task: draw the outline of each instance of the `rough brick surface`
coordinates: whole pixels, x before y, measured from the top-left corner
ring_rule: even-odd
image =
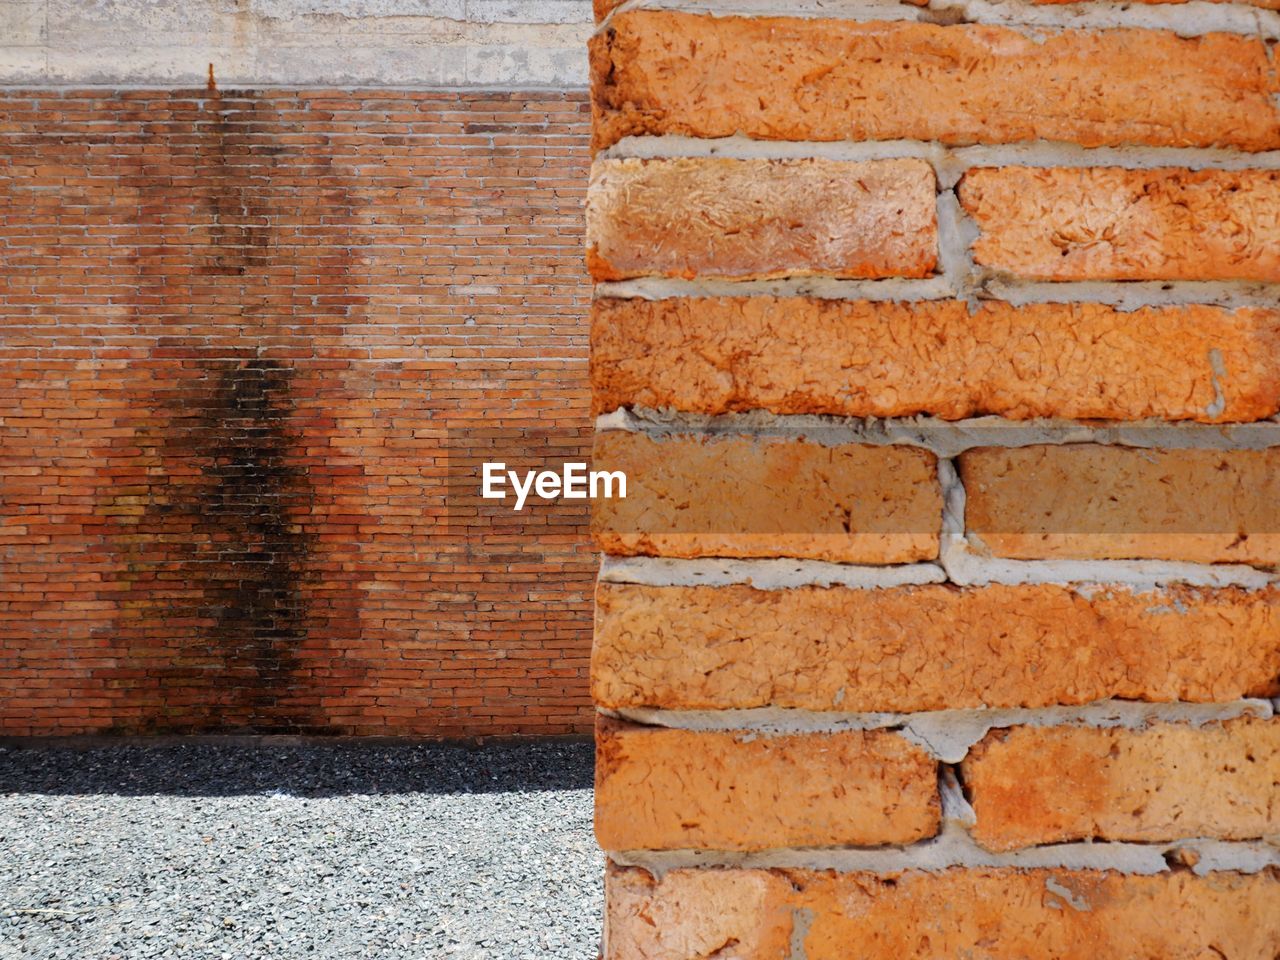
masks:
[[[977,222],[982,233],[973,245],[974,261],[1014,275],[1043,280],[1248,280],[1280,282],[1280,171],[1222,171],[1218,170],[1086,168],[1055,169],[1007,167],[969,171],[958,188],[961,203]]]
[[[1101,304],[1035,304],[1017,308],[1002,302],[984,302],[974,310],[955,301],[900,303],[763,297],[638,300],[599,299],[593,305],[591,367],[594,409],[600,413],[631,405],[717,414],[758,409],[787,414],[899,417],[925,413],[951,419],[994,413],[1016,419],[1036,417],[1245,421],[1270,417],[1280,410],[1280,310],[1254,309],[1227,310],[1203,305],[1119,311]]]
[[[600,845],[607,850],[664,849],[754,850],[793,846],[867,846],[909,843],[935,835],[940,821],[936,763],[919,747],[892,732],[868,731],[764,737],[752,733],[702,732],[637,726],[605,720],[597,727],[596,804],[595,830]]]
[[[300,90],[8,91],[0,95],[0,735],[232,731],[396,735],[589,732],[587,685],[591,591],[597,564],[582,500],[543,505],[514,516],[508,505],[460,503],[451,478],[478,494],[475,474],[448,476],[469,460],[586,459],[590,447],[584,316],[591,293],[581,259],[589,107],[583,94]]]
[[[827,446],[804,440],[768,438],[675,436],[657,439],[638,433],[611,431],[596,434],[593,468],[626,473],[627,497],[595,500],[591,530],[606,553],[627,555],[755,557],[782,556],[874,564],[903,563],[937,556],[942,506],[934,455],[919,448],[856,445]]]
[[[939,873],[909,872],[887,875],[733,869],[668,871],[660,881],[644,870],[610,867],[606,877],[606,960],[733,957],[737,960],[848,960],[852,943],[860,960],[893,960],[972,956],[984,960],[1207,960],[1273,960],[1280,948],[1280,878],[1274,870],[1252,875],[1221,873],[1200,877],[1184,872],[1139,877],[1099,871],[954,869]]]
[[[593,0],[593,10],[596,21],[602,20],[613,10],[620,6],[623,0]],[[1280,2],[1280,0],[1271,0],[1271,2]],[[1059,2],[1066,2],[1066,0],[1059,0]],[[1266,0],[1260,0],[1260,2],[1266,2]]]
[[[1152,558],[1209,563],[1248,563],[1266,566],[1280,563],[1280,448],[1226,451],[1198,449],[1151,450],[1092,445],[973,449],[959,456],[959,470],[967,495],[966,526],[995,555],[1024,559],[1066,557],[1109,559]]]
[[[1030,36],[1004,27],[786,18],[711,17],[663,11],[629,11],[593,39],[591,47],[595,145],[606,146],[627,135],[658,134],[722,137],[739,133],[766,140],[881,140],[911,138],[958,144],[1048,139],[1088,145],[1234,146],[1253,151],[1280,148],[1280,106],[1271,98],[1280,87],[1262,39],[1218,33],[1183,39],[1162,30],[1047,31]]]
[[[720,587],[656,587],[601,583],[597,589],[591,688],[597,704],[612,708],[725,709],[766,707],[876,712],[1079,704],[1106,698],[1158,701],[1220,701],[1280,694],[1280,590],[1167,588],[1140,592],[1121,587],[1078,591],[1055,585],[997,586],[963,589],[935,585],[894,589],[806,588],[759,590],[743,585]]]
[[[1023,727],[993,732],[970,752],[962,766],[965,788],[978,817],[972,834],[981,845],[996,850],[1094,838],[1119,841],[1153,842],[1200,836],[1239,841],[1280,833],[1280,720],[1245,718],[1197,727],[1184,724],[1156,723],[1143,730],[1068,727],[1042,728]]]
[[[934,270],[937,244],[934,173],[926,161],[909,159],[859,163],[814,159],[784,161],[684,158],[668,160],[598,160],[593,166],[587,213],[588,265],[594,280],[619,280],[637,276],[763,278],[793,275],[824,275],[848,278],[925,277]]]

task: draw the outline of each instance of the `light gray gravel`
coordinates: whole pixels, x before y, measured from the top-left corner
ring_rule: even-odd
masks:
[[[600,933],[602,859],[591,834],[591,746],[585,743],[536,741],[475,749],[451,745],[379,746],[123,746],[88,750],[0,748],[0,957],[97,960],[163,957],[294,960],[298,958],[464,958],[468,960],[587,960],[596,956]]]

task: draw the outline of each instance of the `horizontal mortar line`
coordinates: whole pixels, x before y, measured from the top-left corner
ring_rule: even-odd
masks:
[[[1097,586],[1121,586],[1144,591],[1175,585],[1209,588],[1238,588],[1250,591],[1266,589],[1280,582],[1280,574],[1244,564],[1218,564],[1154,560],[1016,560],[982,555],[974,551],[965,538],[943,531],[939,562],[947,575],[947,582],[964,587],[980,587],[990,585],[1055,585],[1072,587],[1082,592]]]
[[[1102,303],[1127,312],[1150,306],[1210,305],[1233,309],[1244,307],[1275,307],[1280,301],[1280,283],[1259,283],[1243,281],[1036,281],[1006,278],[992,270],[963,285],[944,275],[922,280],[898,278],[851,280],[822,277],[792,277],[774,280],[677,279],[648,276],[624,281],[595,283],[594,298],[638,299],[651,300],[727,297],[799,297],[815,299],[905,302],[955,299],[1004,301],[1016,306],[1040,303]]]
[[[757,590],[779,590],[809,587],[842,587],[852,589],[880,589],[943,583],[964,587],[1039,585],[1069,587],[1083,594],[1116,586],[1144,592],[1175,584],[1208,588],[1233,587],[1255,592],[1280,582],[1280,575],[1244,565],[1194,563],[1151,560],[1062,560],[1022,561],[978,556],[968,551],[967,542],[953,543],[954,534],[944,534],[940,559],[916,564],[879,566],[787,558],[750,559],[634,557],[604,556],[599,574],[599,582],[660,587],[680,587],[748,585]]]
[[[1227,841],[1197,838],[1150,844],[1117,841],[1079,842],[1041,846],[1005,853],[992,853],[981,847],[962,830],[949,823],[937,837],[907,846],[875,848],[796,848],[751,852],[691,850],[661,851],[608,851],[609,858],[617,865],[643,868],[659,877],[671,870],[697,868],[780,869],[832,870],[841,873],[866,872],[891,874],[907,870],[935,872],[952,868],[989,868],[1105,870],[1135,875],[1152,875],[1170,871],[1169,856],[1179,850],[1196,854],[1194,872],[1201,876],[1219,872],[1255,873],[1280,865],[1280,848],[1266,841]]]
[[[943,25],[981,24],[1007,27],[1034,37],[1044,32],[1077,29],[1113,29],[1117,28],[1163,30],[1188,38],[1214,33],[1235,33],[1266,40],[1280,37],[1280,13],[1244,4],[1216,3],[1195,0],[1172,7],[1164,5],[1130,7],[1104,2],[1073,3],[1068,10],[1009,0],[933,0],[924,6],[890,0],[794,0],[790,4],[772,0],[629,0],[614,10],[597,28],[597,33],[610,27],[614,19],[628,12],[649,9],[728,17],[781,17],[803,19],[834,19],[861,22],[904,21]]]
[[[625,557],[605,556],[602,560],[598,580],[605,583],[657,586],[722,586],[745,584],[760,590],[770,590],[809,586],[838,586],[859,589],[873,589],[939,583],[946,581],[946,573],[939,563],[926,563],[880,566],[844,564],[812,560],[797,560],[777,558],[748,560],[718,559],[681,559],[654,557]]]
[[[596,430],[636,432],[658,437],[677,435],[724,436],[748,435],[768,439],[805,439],[825,446],[852,444],[922,446],[945,460],[976,447],[1016,447],[1089,443],[1148,449],[1264,450],[1280,446],[1280,417],[1249,423],[1211,424],[1186,421],[1142,421],[1099,424],[1057,419],[1012,420],[994,415],[950,421],[927,415],[905,418],[863,418],[805,414],[777,414],[764,410],[725,414],[706,414],[636,407],[622,408],[596,417]]]
[[[1280,170],[1280,150],[1252,153],[1214,148],[1146,147],[1105,147],[1087,148],[1067,142],[1045,140],[995,145],[953,147],[933,141],[899,139],[876,141],[767,141],[739,135],[720,138],[700,138],[677,135],[627,136],[597,154],[596,159],[640,158],[645,159],[710,158],[745,159],[823,159],[854,162],[896,159],[923,159],[957,177],[966,168],[996,166],[1073,167],[1111,166],[1137,170],[1173,167],[1200,170]]]
[[[601,714],[643,725],[693,731],[739,731],[768,736],[849,731],[894,730],[941,762],[957,763],[992,730],[1021,726],[1141,730],[1152,723],[1165,722],[1199,726],[1243,717],[1272,718],[1275,712],[1271,700],[1253,698],[1220,703],[1169,702],[1155,703],[1104,699],[1079,706],[955,709],[913,712],[845,712],[772,707],[712,710],[685,710],[658,708],[599,708]]]
[[[809,277],[764,281],[740,281],[707,279],[689,280],[649,277],[617,282],[599,282],[594,285],[594,299],[608,298],[657,300],[696,297],[731,297],[742,296],[809,297],[819,299],[859,299],[893,301],[915,301],[958,298],[958,292],[947,278],[939,276],[925,280],[894,278],[879,280],[845,280],[822,277]]]

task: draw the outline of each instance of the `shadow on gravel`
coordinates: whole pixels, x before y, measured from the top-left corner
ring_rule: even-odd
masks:
[[[593,778],[593,748],[591,742],[532,740],[481,745],[446,743],[391,745],[338,744],[272,745],[181,744],[155,745],[122,744],[81,748],[42,746],[0,746],[0,794],[19,793],[66,795],[112,794],[125,795],[225,796],[278,793],[306,797],[419,793],[464,794],[591,789]]]

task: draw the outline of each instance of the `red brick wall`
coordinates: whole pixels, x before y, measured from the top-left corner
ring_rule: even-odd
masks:
[[[0,733],[8,735],[233,730],[436,735],[575,732],[585,729],[592,558],[581,504],[511,512],[465,502],[475,459],[535,460],[554,442],[557,460],[584,451],[587,287],[580,247],[589,115],[583,94],[287,91],[8,92],[0,100]]]

